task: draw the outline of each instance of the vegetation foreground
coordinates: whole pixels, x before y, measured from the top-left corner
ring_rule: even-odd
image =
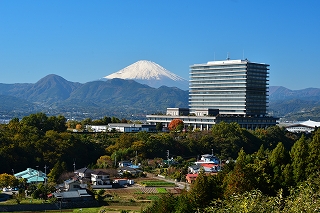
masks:
[[[66,122],[64,116],[48,117],[41,113],[25,117],[21,120],[17,119],[11,120],[9,124],[0,125],[0,161],[5,163],[0,164],[0,188],[10,186],[16,186],[20,189],[18,194],[14,198],[17,203],[22,202],[26,188],[29,196],[46,200],[48,194],[54,191],[54,185],[62,182],[68,173],[72,173],[75,163],[79,168],[87,165],[91,168],[116,169],[116,161],[127,160],[141,164],[142,171],[161,175],[184,182],[189,167],[196,159],[199,154],[212,153],[222,159],[223,170],[214,175],[201,171],[189,190],[175,193],[169,190],[163,190],[168,186],[162,182],[155,182],[141,181],[141,185],[145,184],[146,188],[152,183],[155,188],[154,194],[149,194],[139,191],[131,192],[134,196],[110,194],[105,190],[91,190],[95,197],[102,207],[90,209],[87,211],[104,212],[111,211],[113,206],[123,205],[124,209],[119,209],[120,212],[130,211],[149,212],[258,212],[320,212],[320,179],[319,175],[320,163],[320,129],[316,129],[312,134],[293,134],[277,126],[266,129],[247,130],[241,129],[237,123],[221,123],[214,126],[211,131],[179,131],[174,127],[170,133],[151,133],[141,132],[132,134],[112,132],[108,133],[76,133],[68,131],[67,127],[80,129],[87,124],[103,124],[114,121],[121,122],[115,118],[105,118],[95,121],[90,120]],[[48,170],[48,181],[47,185],[40,184],[36,186],[28,185],[21,180],[16,180],[11,173],[38,166],[47,166]],[[176,163],[169,166],[165,164],[163,159],[167,158],[168,149],[171,157]],[[153,201],[142,206],[138,203],[145,199]],[[139,209],[125,209],[125,204]],[[124,197],[128,197],[127,203],[120,202]],[[80,211],[79,208],[72,211]]]

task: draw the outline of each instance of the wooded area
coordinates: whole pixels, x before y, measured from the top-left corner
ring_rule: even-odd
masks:
[[[209,212],[222,212],[222,208],[231,208],[241,204],[240,197],[252,206],[258,202],[269,208],[273,200],[282,199],[281,203],[274,208],[284,209],[299,196],[307,196],[306,190],[315,190],[311,192],[318,195],[320,190],[313,184],[318,181],[320,162],[320,129],[309,135],[299,135],[291,133],[277,126],[266,129],[247,130],[241,128],[235,123],[220,123],[214,126],[211,131],[204,131],[182,132],[174,131],[167,133],[160,132],[156,133],[141,132],[137,133],[76,133],[67,130],[67,121],[63,116],[49,117],[42,113],[28,115],[22,119],[12,119],[9,123],[0,125],[0,161],[5,163],[0,164],[0,173],[7,173],[18,172],[30,168],[47,166],[49,181],[57,184],[60,174],[69,171],[73,171],[75,162],[76,169],[86,166],[93,168],[110,168],[115,166],[115,160],[130,160],[141,163],[143,169],[150,171],[159,167],[159,159],[167,158],[167,150],[170,150],[170,155],[180,163],[170,170],[177,171],[181,175],[185,175],[187,167],[193,159],[197,159],[200,154],[212,153],[224,160],[230,160],[216,176],[199,175],[191,190],[178,197],[167,194],[144,212],[164,212],[156,209],[165,202],[172,206],[167,206],[171,210],[166,212],[194,212],[197,208]],[[113,119],[104,118],[99,121],[86,120],[77,122],[82,125],[94,122],[101,123],[109,122]],[[116,118],[112,120],[119,122]]]

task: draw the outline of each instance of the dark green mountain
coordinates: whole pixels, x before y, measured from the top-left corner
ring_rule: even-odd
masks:
[[[24,97],[28,100],[34,102],[50,104],[57,102],[63,101],[69,98],[71,93],[76,89],[82,86],[82,84],[78,83],[70,82],[61,77],[60,76],[51,74],[41,79],[33,85],[26,91],[21,95]]]

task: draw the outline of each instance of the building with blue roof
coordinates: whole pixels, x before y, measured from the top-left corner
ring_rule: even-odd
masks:
[[[28,181],[26,182],[32,184],[35,183],[42,183],[46,182],[47,179],[46,174],[41,171],[30,168],[27,168],[27,169],[21,172],[14,174],[15,177],[19,179],[25,179]]]

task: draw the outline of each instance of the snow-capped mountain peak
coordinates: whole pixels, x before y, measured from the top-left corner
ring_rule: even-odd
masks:
[[[121,79],[131,79],[137,81],[137,82],[146,84],[152,87],[159,87],[163,85],[168,86],[174,86],[179,87],[182,89],[188,89],[188,81],[177,75],[169,71],[163,67],[156,63],[151,61],[145,60],[140,60],[116,72],[104,77],[106,79],[120,78]]]

